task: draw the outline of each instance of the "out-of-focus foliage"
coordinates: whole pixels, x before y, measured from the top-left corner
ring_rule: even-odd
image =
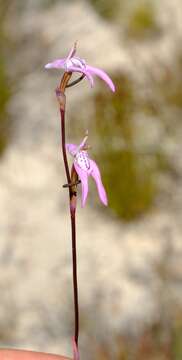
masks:
[[[146,211],[152,205],[156,192],[156,186],[154,178],[153,169],[152,169],[144,164],[142,166],[142,159],[134,151],[130,150],[113,151],[108,149],[108,154],[99,154],[98,159],[103,166],[101,165],[104,181],[108,194],[110,207],[123,219],[130,220]]]
[[[155,34],[159,34],[159,27],[156,18],[156,14],[154,4],[150,1],[146,1],[142,0],[144,1],[140,1],[131,9],[131,13],[129,14],[126,29],[126,33],[130,38],[141,39],[147,38]]]
[[[174,141],[175,137],[178,132],[178,125],[182,107],[181,73],[182,64],[180,52],[175,57],[173,67],[168,69],[161,64],[158,64],[157,76],[152,74],[151,70],[144,69],[148,77],[147,82],[151,92],[146,93],[138,90],[136,83],[126,74],[110,74],[116,86],[116,93],[111,95],[107,88],[101,86],[94,95],[92,100],[93,102],[91,118],[86,114],[87,120],[85,123],[85,114],[83,121],[79,122],[75,120],[72,121],[72,129],[74,124],[77,124],[77,135],[81,133],[83,129],[89,127],[92,134],[91,145],[93,145],[92,138],[95,138],[92,152],[98,163],[101,168],[103,178],[108,194],[110,206],[119,217],[128,221],[141,215],[150,210],[155,203],[159,189],[159,184],[161,179],[161,175],[168,173],[175,174],[175,166],[168,156],[168,139]],[[152,139],[151,125],[157,134],[157,138]],[[144,119],[138,130],[138,118],[140,122],[140,117]],[[174,120],[172,121],[170,114],[174,114]]]
[[[115,339],[115,352],[114,356],[110,352],[110,348],[104,343],[98,345],[96,360],[109,360],[112,358],[116,360],[182,360],[182,321],[181,314],[178,313],[176,317],[172,319],[172,322],[166,327],[161,321],[155,324],[147,329],[141,334],[136,338],[132,340],[132,347],[131,344],[131,339],[128,339],[121,336]]]
[[[2,0],[0,2],[0,39],[1,47],[0,70],[0,89],[1,87],[0,96],[0,154],[2,153],[5,148],[8,141],[9,135],[9,131],[10,125],[7,110],[7,105],[11,95],[10,84],[6,66],[5,59],[7,55],[8,39],[5,32],[4,27],[4,25],[6,18],[9,6],[9,1],[6,2]]]
[[[140,110],[136,100],[136,94],[131,81],[127,76],[122,75],[112,76],[117,89],[116,93],[112,96],[108,91],[103,88],[95,95],[94,100],[95,113],[94,120],[96,136],[99,136],[98,141],[101,145],[95,155],[101,167],[102,173],[109,197],[109,204],[116,214],[124,219],[129,220],[141,214],[152,206],[157,190],[157,171],[164,156],[156,149],[153,153],[149,155],[145,153],[145,149],[136,147],[137,139],[133,119],[135,112]]]
[[[122,2],[122,0],[115,0],[111,1],[103,0],[89,0],[99,14],[103,17],[109,20],[115,19]]]
[[[147,79],[147,85],[150,90],[146,95],[145,91],[138,91],[135,81],[132,80],[125,74],[110,75],[116,85],[116,93],[111,95],[109,91],[102,86],[93,97],[93,110],[92,119],[88,119],[90,129],[92,136],[95,140],[94,155],[97,160],[102,172],[103,179],[109,196],[109,202],[110,206],[118,216],[126,220],[131,220],[151,209],[158,193],[161,175],[167,172],[176,175],[175,163],[168,158],[168,153],[171,141],[175,143],[181,116],[182,108],[182,57],[180,49],[174,56],[173,66],[165,66],[161,63],[157,63],[154,74],[151,69],[144,69]],[[143,140],[148,137],[150,142],[152,138],[150,131],[151,122],[153,124],[159,137],[152,143],[152,147],[142,144]],[[136,118],[144,117],[141,129],[136,131]],[[86,125],[83,121],[81,126],[77,126],[79,134]],[[145,129],[143,132],[143,124]]]
[[[120,0],[107,1],[109,0],[89,0],[94,7],[97,12],[104,18],[113,22],[117,26],[119,31],[121,28],[124,32],[126,37],[136,40],[142,40],[150,38],[154,35],[159,34],[160,28],[157,20],[156,11],[155,5],[153,1],[149,0],[137,0],[130,2],[125,1],[127,0],[118,1]]]
[[[9,83],[4,63],[2,57],[0,60],[0,85],[1,89],[0,96],[0,154],[2,153],[5,148],[8,141],[9,125],[9,121],[7,111],[7,106],[11,93],[9,86]]]
[[[180,314],[178,314],[179,316],[174,325],[173,332],[173,356],[175,360],[181,360],[182,358],[182,315]]]
[[[171,67],[164,67],[163,70],[163,76],[155,82],[155,86],[156,86],[158,92],[162,95],[166,105],[174,110],[177,109],[181,111],[182,111],[182,85],[181,87],[182,81],[182,51],[180,48],[179,51],[177,51],[175,55],[174,62]]]
[[[43,8],[51,7],[53,6],[60,1],[60,0],[43,0],[39,1],[39,6]],[[65,2],[68,0],[61,0],[63,2]],[[70,2],[74,0],[69,0]]]
[[[87,120],[92,137],[90,139],[93,148],[92,152],[100,167],[103,179],[108,195],[110,208],[122,219],[129,221],[147,212],[154,204],[159,188],[159,176],[163,173],[173,170],[162,146],[155,140],[153,144],[143,144],[143,138],[147,138],[150,127],[150,122],[156,118],[158,123],[168,131],[168,127],[163,116],[161,107],[152,107],[156,100],[149,97],[143,99],[138,94],[136,86],[134,82],[127,74],[122,73],[110,74],[116,86],[116,91],[113,95],[102,85],[93,97],[92,110],[93,108],[92,119],[88,114],[86,124],[84,119],[78,125],[78,120],[71,119],[72,127],[76,124],[76,132],[79,136],[83,129],[88,127]],[[145,115],[144,128],[138,130],[136,124],[136,117],[144,116]],[[150,86],[158,87],[162,85],[156,83]],[[93,145],[92,138],[95,140]]]

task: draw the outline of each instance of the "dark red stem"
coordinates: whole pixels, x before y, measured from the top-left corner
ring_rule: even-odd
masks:
[[[74,210],[70,210],[71,217],[71,221],[72,239],[72,251],[73,269],[73,281],[74,299],[75,318],[75,341],[78,346],[79,327],[79,313],[78,294],[77,273],[77,260],[76,241],[76,229],[75,212]]]
[[[71,178],[68,163],[66,151],[65,129],[65,109],[61,109],[60,107],[61,123],[61,134],[62,150],[64,163],[66,175],[67,181],[69,185],[71,182]],[[70,198],[71,196],[71,190],[70,192]]]
[[[75,334],[74,334],[76,345],[78,345],[79,327],[79,313],[78,294],[77,273],[77,262],[76,241],[76,222],[75,220],[76,206],[73,207],[72,205],[74,202],[75,192],[74,194],[71,187],[69,187],[70,207],[71,226],[72,240],[72,250],[73,272],[73,283],[74,303],[75,325]],[[65,129],[65,105],[63,109],[60,106],[61,124],[61,137],[62,149],[64,164],[67,180],[68,184],[70,184],[72,179],[71,178],[68,164],[66,150]]]

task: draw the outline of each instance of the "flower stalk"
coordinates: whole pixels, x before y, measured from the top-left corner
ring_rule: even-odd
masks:
[[[66,176],[68,185],[70,204],[71,233],[72,237],[72,250],[73,272],[73,282],[74,304],[75,325],[74,338],[77,347],[78,344],[79,328],[79,314],[78,293],[77,270],[77,262],[76,239],[76,198],[78,178],[76,173],[72,170],[71,176],[70,174],[67,157],[66,150],[66,144],[65,121],[66,99],[65,91],[72,74],[71,72],[65,72],[61,80],[60,86],[56,90],[56,94],[60,108],[61,130],[61,142],[63,158]]]
[[[92,88],[94,84],[94,76],[98,77],[105,82],[113,93],[115,90],[115,86],[110,77],[101,69],[88,65],[84,59],[76,56],[76,42],[71,49],[67,57],[55,60],[52,62],[45,65],[46,69],[54,68],[59,69],[63,69],[64,73],[59,86],[56,90],[56,94],[60,109],[61,131],[61,145],[67,184],[63,185],[63,188],[68,188],[69,193],[70,213],[71,226],[72,248],[73,280],[74,308],[75,321],[74,328],[74,336],[72,340],[73,352],[74,360],[79,360],[78,342],[79,332],[79,311],[78,294],[77,271],[76,231],[76,209],[77,185],[81,182],[82,196],[81,204],[83,208],[85,205],[88,193],[88,179],[90,175],[95,181],[99,197],[103,205],[107,206],[107,196],[101,177],[100,171],[95,161],[90,158],[87,151],[90,147],[86,144],[88,137],[88,130],[86,133],[85,137],[79,145],[66,143],[65,124],[66,97],[65,92],[66,89],[77,84],[86,77]],[[67,157],[67,150],[73,158],[74,158],[72,168],[70,173]],[[71,82],[70,81],[72,73],[78,73],[82,75]]]

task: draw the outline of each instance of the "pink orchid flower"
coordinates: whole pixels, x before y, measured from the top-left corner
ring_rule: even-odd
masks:
[[[76,50],[76,43],[71,50],[66,58],[57,59],[52,62],[45,65],[46,70],[47,69],[54,68],[60,69],[61,68],[67,72],[78,72],[85,75],[91,85],[92,88],[94,83],[93,76],[94,75],[96,75],[106,82],[107,84],[113,92],[115,91],[115,87],[112,81],[108,75],[102,70],[98,68],[90,66],[86,64],[85,60],[75,56]]]
[[[85,205],[88,193],[88,176],[91,175],[95,181],[96,183],[97,188],[100,200],[106,207],[108,202],[106,192],[103,185],[99,169],[97,165],[94,161],[90,159],[88,154],[86,150],[89,148],[86,145],[86,140],[87,142],[88,135],[86,135],[82,142],[81,142],[79,146],[78,146],[74,144],[66,144],[66,148],[69,153],[74,157],[74,162],[73,164],[76,172],[81,182],[82,190],[82,199],[81,203],[83,208]]]

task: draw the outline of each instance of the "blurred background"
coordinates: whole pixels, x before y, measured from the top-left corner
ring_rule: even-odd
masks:
[[[54,59],[66,55],[74,42],[78,40],[77,55],[85,59],[89,64],[105,69],[116,84],[116,93],[112,94],[101,80],[95,79],[95,87],[91,90],[86,80],[77,86],[67,90],[67,139],[78,144],[88,128],[89,132],[90,155],[96,159],[101,169],[110,204],[107,209],[100,205],[94,183],[90,181],[90,191],[86,207],[82,210],[78,201],[77,229],[80,317],[80,350],[82,359],[93,360],[178,360],[182,359],[182,202],[181,184],[182,180],[182,126],[181,122],[182,106],[182,2],[178,0],[86,0],[0,0],[0,38],[1,46],[0,69],[0,206],[1,213],[0,230],[0,345],[71,355],[71,340],[74,325],[72,290],[71,247],[67,192],[62,189],[65,178],[59,143],[59,113],[54,91],[60,80],[61,73],[57,70],[45,71],[44,65]]]

